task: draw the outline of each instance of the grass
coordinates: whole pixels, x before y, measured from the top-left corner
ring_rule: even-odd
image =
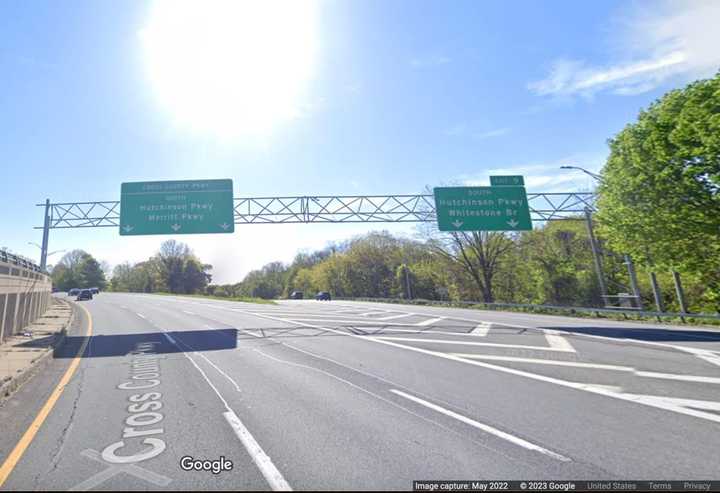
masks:
[[[232,301],[249,303],[264,304],[270,304],[274,305],[277,304],[275,301],[271,300],[253,297],[234,297],[218,296],[202,294],[183,294],[164,292],[155,292],[146,294],[154,294],[168,296],[180,296],[198,298],[205,298],[222,300],[227,301]]]

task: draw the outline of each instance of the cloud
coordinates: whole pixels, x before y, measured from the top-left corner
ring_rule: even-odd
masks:
[[[424,56],[415,58],[410,61],[410,65],[414,68],[420,69],[425,68],[431,68],[436,67],[447,64],[451,62],[450,58],[446,56],[438,54],[434,54],[432,55]]]
[[[468,137],[473,139],[482,140],[490,138],[499,137],[509,133],[510,129],[506,127],[477,132],[465,124],[458,124],[444,131],[445,135],[461,137]]]
[[[528,84],[529,89],[539,95],[562,96],[591,96],[599,92],[608,92],[620,95],[634,95],[650,91],[669,81],[690,81],[695,79],[713,76],[720,66],[720,29],[716,28],[720,21],[720,2],[712,0],[698,2],[666,2],[658,4],[650,13],[648,9],[626,10],[621,17],[625,20],[610,33],[619,50],[615,55],[610,54],[611,61],[603,65],[592,64],[587,61],[561,58],[552,62],[549,73],[545,78]]]
[[[562,159],[545,162],[511,165],[487,169],[479,173],[470,175],[460,175],[457,180],[468,186],[486,186],[490,185],[489,176],[494,175],[524,175],[525,186],[528,191],[535,192],[558,192],[591,191],[596,185],[595,180],[580,171],[560,169],[562,165],[574,165],[581,166],[592,172],[599,172],[606,159],[606,155],[585,153],[578,153]]]

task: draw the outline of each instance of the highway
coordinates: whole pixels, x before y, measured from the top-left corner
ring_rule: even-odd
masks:
[[[413,480],[470,479],[718,479],[718,445],[720,441],[720,330],[501,312],[339,301],[280,301],[274,306],[175,296],[103,293],[81,304],[76,326],[51,366],[0,407],[0,460],[7,475],[2,489],[142,490],[165,489],[411,489]],[[184,470],[180,463],[185,458],[232,462],[232,469],[222,471]],[[73,363],[76,367],[65,386],[56,387]],[[21,440],[35,424],[32,440]]]

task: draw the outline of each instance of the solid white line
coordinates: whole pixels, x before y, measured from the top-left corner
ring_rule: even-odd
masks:
[[[232,410],[222,413],[248,452],[270,486],[275,491],[291,491],[293,490],[273,463],[271,459],[260,446],[236,414]]]
[[[196,315],[196,313],[190,311],[182,310],[181,310],[182,312],[187,314],[190,315]]]
[[[327,331],[385,345],[453,361],[503,373],[509,374],[573,389],[644,405],[715,422],[720,424],[720,415],[684,408],[680,406],[668,405],[651,401],[633,398],[603,386],[569,381],[488,363],[461,358],[448,354],[416,347],[405,345],[371,336],[360,336],[330,328],[299,322],[289,321],[294,324]],[[260,317],[283,322],[287,322],[287,320],[266,316],[257,315]]]
[[[421,329],[405,329],[395,328],[396,324],[393,324],[393,327],[360,325],[357,327],[364,329],[377,329],[383,331],[380,333],[391,332],[408,333],[426,335],[431,334],[446,335],[467,337],[469,336],[474,338],[478,336],[471,333],[463,332],[454,332],[433,330]],[[414,326],[414,324],[397,324],[403,326]]]
[[[146,319],[146,318],[143,314],[137,313],[136,314],[136,315],[144,319]]]
[[[469,353],[450,353],[455,356],[463,358],[498,361],[503,361],[523,363],[539,364],[585,368],[618,371],[631,372],[640,377],[683,381],[716,384],[720,384],[720,378],[716,377],[662,373],[646,371],[639,371],[632,367],[604,364],[585,363],[579,362],[516,357],[499,356]]]
[[[236,414],[229,406],[226,400],[204,372],[197,364],[178,344],[167,332],[162,332],[165,336],[182,351],[184,355],[200,373],[205,380],[222,402],[227,411],[222,414],[228,422],[239,439],[270,486],[275,491],[292,491],[292,489],[275,466],[270,458],[263,450]]]
[[[541,364],[557,366],[562,366],[597,369],[620,371],[633,372],[634,368],[630,367],[613,365],[586,363],[567,361],[530,358],[517,357],[499,356],[479,354],[469,353],[450,353],[455,356],[463,358],[498,361],[516,362],[521,363]]]
[[[478,324],[470,333],[470,334],[482,337],[488,336],[487,335],[490,329],[490,324]]]
[[[387,317],[376,318],[376,320],[383,321],[391,320],[401,318],[408,317],[414,315],[411,313],[401,313],[403,314],[389,316]]]
[[[251,331],[252,330],[244,329],[238,329],[239,331],[258,338],[262,338],[264,337],[260,334],[256,334]],[[259,331],[259,329],[255,329],[253,330]]]
[[[383,314],[390,313],[387,311],[379,311],[375,310],[377,311],[372,311],[364,313],[360,313],[359,315],[364,317],[372,315]]]
[[[425,320],[421,322],[414,324],[417,326],[427,326],[441,321],[446,318],[444,317],[437,317],[439,318],[434,318]]]
[[[643,377],[662,379],[666,379],[682,381],[705,383],[716,384],[720,384],[720,378],[715,377],[691,375],[673,374],[661,373],[645,371],[636,371],[636,375]]]
[[[713,401],[699,400],[650,395],[630,394],[625,394],[625,395],[644,399],[661,401],[680,406],[715,411],[720,411],[720,402]]]
[[[387,336],[373,336],[373,339],[392,341],[398,341],[415,342],[441,344],[463,345],[474,346],[492,347],[511,348],[518,348],[532,350],[536,350],[560,352],[574,352],[563,348],[519,345],[496,343],[472,342],[456,340],[443,340],[433,339],[411,338]]]
[[[420,398],[408,394],[399,390],[394,389],[390,389],[390,392],[446,415],[488,433],[508,441],[518,446],[544,454],[558,460],[566,462],[571,461],[571,459],[562,455],[495,428],[454,412]]]

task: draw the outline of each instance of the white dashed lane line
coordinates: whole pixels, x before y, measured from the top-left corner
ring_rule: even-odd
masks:
[[[480,430],[532,451],[538,452],[564,462],[572,461],[569,458],[523,439],[500,430],[491,426],[487,425],[425,400],[411,395],[396,389],[391,389],[390,392],[409,400],[462,422]]]

